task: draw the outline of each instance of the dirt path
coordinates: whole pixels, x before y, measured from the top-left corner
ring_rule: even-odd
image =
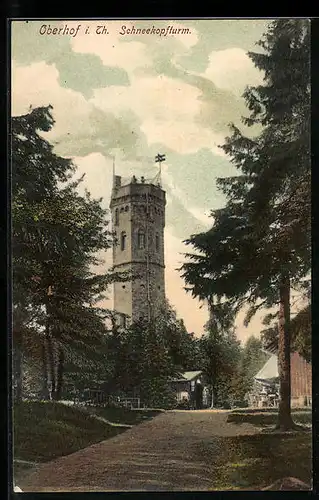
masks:
[[[241,434],[255,434],[259,429],[249,424],[238,425],[227,423],[227,411],[170,411],[162,414],[150,421],[139,425],[115,437],[43,465],[34,473],[27,477],[20,486],[24,492],[75,491],[156,491],[189,490],[208,490],[214,488],[214,467],[223,446],[223,436],[235,436]]]

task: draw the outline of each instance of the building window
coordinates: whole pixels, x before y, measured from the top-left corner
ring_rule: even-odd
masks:
[[[156,251],[158,252],[160,247],[159,235],[160,234],[156,233],[155,242]]]
[[[127,233],[123,232],[121,234],[121,250],[124,251],[126,247],[126,234]]]
[[[143,231],[139,231],[138,234],[138,248],[140,249],[144,249],[145,247],[145,235]]]
[[[119,224],[119,210],[120,209],[116,208],[115,213],[115,226],[118,226]]]
[[[125,212],[128,212],[129,210],[129,206],[125,206]]]

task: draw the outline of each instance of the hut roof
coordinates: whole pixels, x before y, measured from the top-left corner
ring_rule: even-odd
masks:
[[[274,379],[277,379],[279,375],[278,372],[278,366],[277,357],[276,355],[272,355],[261,369],[255,376],[254,378],[257,380],[264,381],[270,381]]]
[[[178,378],[174,378],[173,381],[176,382],[180,382],[191,381],[196,378],[197,378],[202,375],[202,371],[187,371],[183,373],[182,373],[180,377]]]

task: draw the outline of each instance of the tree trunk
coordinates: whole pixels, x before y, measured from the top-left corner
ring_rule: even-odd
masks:
[[[15,383],[15,401],[18,403],[22,401],[23,376],[23,369],[22,365],[23,363],[21,346],[16,346],[15,349],[15,356],[14,354],[15,362],[15,368],[14,372],[16,385]]]
[[[53,399],[56,389],[56,381],[55,370],[54,349],[53,340],[51,335],[48,331],[47,336],[48,358],[49,377],[50,385],[50,395],[51,393],[50,399]]]
[[[278,329],[278,367],[280,387],[279,392],[279,407],[277,428],[287,430],[293,428],[294,424],[291,415],[291,387],[290,364],[290,283],[289,276],[284,276],[279,290],[280,294],[279,316]]]
[[[63,347],[60,347],[59,350],[58,359],[57,374],[56,387],[56,391],[53,399],[58,400],[60,400],[62,396],[63,384],[64,364],[64,352]]]
[[[213,409],[214,407],[215,402],[214,399],[214,392],[212,388],[211,393],[211,402],[210,409]]]
[[[217,387],[218,386],[214,385],[212,387],[212,405],[215,409],[216,407],[217,406],[219,401],[218,400],[218,394]]]
[[[22,333],[15,330],[14,332],[13,353],[13,373],[15,384],[15,389],[14,398],[17,403],[22,402],[23,378],[23,367],[22,344]]]
[[[49,400],[50,398],[49,391],[49,387],[48,364],[47,345],[47,341],[45,337],[44,336],[42,347],[42,390],[41,399],[45,400]]]
[[[49,382],[50,386],[49,395],[49,399],[53,399],[56,391],[56,373],[55,368],[54,341],[51,331],[52,331],[51,318],[51,308],[50,297],[48,296],[48,300],[46,307],[46,338],[47,350],[48,368]],[[48,295],[50,295],[50,290],[48,290]]]

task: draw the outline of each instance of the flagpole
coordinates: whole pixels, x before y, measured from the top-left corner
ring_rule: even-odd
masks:
[[[115,157],[116,156],[112,155],[113,162],[112,166],[113,180],[113,187],[115,187]]]
[[[161,182],[162,166],[162,162],[166,160],[166,155],[164,154],[157,154],[155,158],[155,162],[158,163],[159,163],[159,183],[161,186]]]

